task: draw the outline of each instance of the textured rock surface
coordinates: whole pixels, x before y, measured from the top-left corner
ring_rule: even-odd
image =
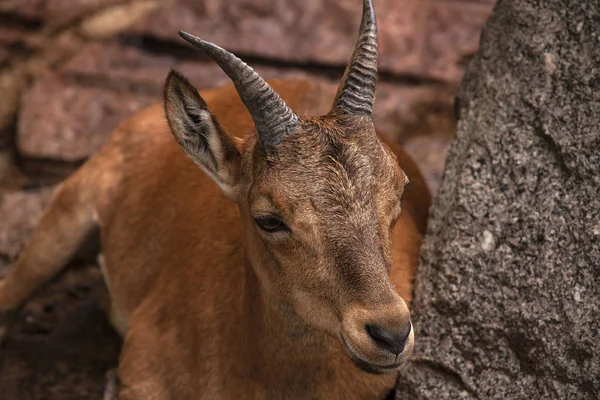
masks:
[[[160,101],[164,79],[170,68],[176,68],[186,75],[198,88],[207,88],[230,83],[225,74],[211,61],[148,53],[135,47],[111,43],[107,44],[92,44],[67,61],[60,69],[40,77],[23,96],[19,119],[17,142],[19,152],[25,157],[69,161],[83,160],[98,150],[108,135],[122,120],[145,106]],[[384,81],[379,84],[374,112],[374,117],[378,127],[395,138],[402,138],[422,125],[428,125],[429,132],[448,138],[453,130],[447,110],[451,109],[452,91],[441,85],[432,84],[416,85],[400,85]],[[265,79],[276,78],[297,77],[317,79],[330,86],[332,100],[337,86],[337,81],[317,72],[291,67],[273,67],[259,64],[255,68]],[[433,116],[440,117],[435,125],[424,120]]]
[[[417,353],[399,386],[398,399],[596,399],[600,397],[600,197],[600,37],[598,31],[600,4],[594,0],[568,1],[500,0],[484,30],[480,50],[468,67],[458,98],[459,119],[457,136],[448,153],[444,179],[434,205],[415,290],[414,310],[417,340]]]
[[[25,238],[29,237],[38,223],[43,211],[47,205],[51,196],[52,188],[45,188],[40,190],[22,191],[10,191],[0,192],[0,258],[7,260],[13,260],[18,254],[24,244]],[[0,267],[0,276],[2,275],[2,271]]]
[[[18,17],[31,21],[43,21],[51,24],[55,26],[60,25],[77,18],[80,18],[98,9],[119,3],[119,0],[3,0],[0,4],[0,12],[8,13],[7,15]]]
[[[301,0],[234,0],[230,1],[208,0],[201,2],[193,0],[175,0],[173,5],[165,1],[135,25],[134,30],[164,40],[171,40],[174,32],[180,29],[190,32],[244,54],[295,62],[341,65],[346,64],[354,44],[349,38],[355,38],[360,12],[354,1],[340,0],[309,1]],[[478,34],[490,11],[493,1],[468,1],[457,3],[452,1],[390,0],[378,0],[376,5],[378,13],[380,44],[382,57],[381,68],[390,72],[454,81],[462,75],[462,58],[476,51]]]
[[[418,160],[420,169],[431,191],[435,194],[439,187],[444,169],[445,160],[445,156],[452,139],[450,137],[446,137],[439,135],[419,135],[406,141],[403,147],[413,159]]]
[[[176,0],[160,2],[153,0],[39,0],[17,1],[0,1],[0,86],[4,100],[0,105],[0,136],[17,136],[18,140],[11,140],[25,160],[80,161],[96,151],[108,134],[122,118],[160,98],[162,82],[171,67],[181,68],[199,88],[212,87],[227,80],[218,68],[184,43],[175,33],[180,29],[188,30],[238,53],[267,77],[302,75],[336,84],[351,53],[360,17],[360,9],[354,1],[340,0],[311,1],[255,0],[215,1]],[[377,125],[401,142],[411,135],[410,128],[415,126],[415,114],[427,119],[422,110],[435,111],[441,103],[446,110],[451,110],[452,95],[462,75],[464,62],[476,51],[479,32],[491,9],[494,0],[451,1],[378,0],[376,7],[379,19],[382,76],[375,111]],[[447,137],[452,134],[447,122],[442,122],[443,129],[433,128]]]
[[[55,76],[49,76],[45,79],[39,79],[24,98],[25,106],[21,108],[21,122],[18,128],[17,145],[22,154],[27,157],[51,158],[67,161],[75,161],[85,159],[99,149],[107,136],[123,119],[145,106],[154,103],[157,97],[142,93],[136,94],[99,87],[86,87]]]

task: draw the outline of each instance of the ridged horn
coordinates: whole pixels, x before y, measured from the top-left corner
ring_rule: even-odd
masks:
[[[277,145],[285,135],[298,125],[299,119],[275,91],[249,66],[235,55],[214,44],[182,31],[178,32],[182,38],[202,51],[212,58],[229,77],[234,84],[239,95],[249,112],[255,124],[260,142],[263,146],[271,147]]]
[[[340,109],[349,114],[371,116],[374,99],[377,76],[378,55],[377,28],[376,17],[372,0],[363,0],[363,12],[360,30],[360,34],[352,56],[341,81],[334,103],[334,108]]]

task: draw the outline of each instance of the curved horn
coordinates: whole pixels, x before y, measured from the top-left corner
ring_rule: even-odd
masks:
[[[211,57],[230,78],[234,84],[239,95],[249,112],[255,124],[260,143],[268,147],[278,144],[289,131],[298,125],[298,118],[273,89],[249,66],[233,54],[218,46],[187,33],[180,31],[179,33],[182,38],[204,52]]]
[[[338,108],[349,114],[360,114],[371,115],[375,94],[375,89],[377,78],[378,50],[377,35],[377,26],[375,13],[372,0],[363,0],[363,12],[359,37],[351,59],[346,69],[339,87],[334,103],[334,108]]]

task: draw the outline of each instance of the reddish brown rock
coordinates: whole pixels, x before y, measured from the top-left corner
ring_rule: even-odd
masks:
[[[144,35],[168,42],[178,41],[177,30],[186,30],[239,53],[258,57],[305,64],[344,65],[350,56],[357,32],[361,9],[358,1],[336,0],[312,1],[294,0],[234,0],[225,2],[218,0],[176,0],[167,2],[103,0],[4,0],[0,6],[0,12],[7,12],[25,19],[39,21],[44,25],[63,26],[84,17],[82,28],[85,34],[94,37],[109,37],[123,32],[127,35]],[[455,82],[461,78],[464,61],[477,49],[479,33],[494,4],[493,0],[455,2],[447,0],[422,1],[418,0],[379,0],[376,5],[379,22],[382,69],[394,73]]]
[[[404,142],[408,138],[420,134],[438,134],[444,136],[452,136],[454,129],[451,113],[453,98],[452,92],[447,88],[435,85],[406,86],[383,81],[378,84],[373,116],[375,122],[378,128],[400,142]]]
[[[360,19],[361,8],[358,3],[336,0],[329,0],[321,2],[289,1],[280,0],[272,1],[237,0],[226,2],[211,0],[200,2],[189,0],[176,0],[174,5],[163,3],[133,28],[134,32],[157,37],[163,41],[179,41],[176,35],[178,30],[188,31],[236,52],[266,58],[293,62],[341,65],[346,63],[352,51]],[[404,7],[398,7],[396,0],[380,0],[378,6],[378,13],[381,17],[380,25],[383,67],[387,69],[416,72],[419,67],[420,37],[413,21],[423,20],[424,11],[417,0],[410,0]],[[388,55],[400,52],[401,60],[393,60]]]
[[[53,74],[38,80],[25,96],[19,119],[17,145],[20,152],[26,157],[57,159],[65,161],[76,161],[84,159],[99,149],[106,138],[119,122],[132,113],[156,101],[156,95],[140,94],[97,87],[89,87],[70,81],[65,77]]]
[[[177,69],[190,79],[199,89],[203,89],[229,83],[229,79],[213,60],[180,59],[173,55],[153,54],[142,50],[134,46],[125,46],[114,43],[92,43],[65,63],[58,73],[78,78],[97,86],[111,87],[138,92],[144,87],[149,93],[161,94],[165,78],[171,68]],[[258,65],[253,65],[257,72],[266,79],[288,77],[298,77],[307,76],[307,73],[297,68],[287,68],[283,69]],[[155,101],[161,100],[159,95]]]
[[[135,93],[144,88],[152,94],[160,94],[162,90],[162,85],[170,68],[179,68],[179,63],[175,57],[170,55],[158,55],[147,53],[133,46],[122,46],[112,42],[106,43],[91,43],[87,45],[77,54],[65,62],[58,72],[62,75],[80,78],[80,81],[86,81],[88,85],[103,87],[111,87]]]
[[[97,150],[119,121],[148,104],[160,101],[163,80],[171,67],[179,68],[198,88],[209,88],[229,81],[215,64],[192,50],[186,53],[176,46],[170,52],[169,43],[177,42],[187,47],[175,34],[179,28],[191,31],[237,52],[244,58],[270,59],[297,63],[299,68],[254,66],[266,78],[308,76],[314,79],[321,75],[318,69],[301,70],[308,64],[344,66],[352,50],[361,9],[351,2],[338,0],[319,2],[264,0],[203,1],[176,0],[172,2],[160,2],[155,10],[144,8],[146,15],[125,33],[133,43],[140,43],[136,35],[157,39],[161,48],[148,52],[133,45],[123,46],[115,42],[91,43],[69,60],[62,60],[60,69],[39,78],[23,98],[18,127],[18,147],[26,158],[44,158],[71,161],[82,160]],[[476,49],[479,29],[493,2],[405,1],[401,6],[394,0],[378,0],[377,5],[380,27],[381,67],[385,71],[412,76],[447,80],[453,88],[462,75],[462,62]],[[374,113],[378,126],[395,138],[401,139],[411,135],[422,123],[421,108],[429,106],[435,108],[440,100],[448,110],[452,102],[448,88],[427,85],[407,86],[392,82],[396,79],[384,73]],[[119,7],[111,0],[75,1],[68,8],[64,0],[31,0],[27,2],[4,2],[0,9],[27,18],[45,20],[62,12],[66,18],[85,15],[87,23]],[[10,108],[0,120],[13,121],[15,106]],[[5,36],[5,43],[20,39],[13,34]],[[337,84],[328,71],[325,80],[331,85]],[[96,22],[93,31],[102,32],[102,23]]]
[[[122,3],[122,1],[116,0],[46,0],[41,17],[48,23],[54,25],[60,25],[77,19],[90,14],[96,11],[107,8],[115,4]]]
[[[67,62],[58,73],[48,75],[38,80],[24,98],[19,121],[18,148],[25,157],[52,159],[74,162],[84,159],[99,149],[106,138],[119,122],[144,106],[161,101],[162,85],[170,68],[176,68],[189,77],[193,84],[202,89],[229,83],[229,79],[213,61],[182,61],[172,56],[153,55],[132,47],[109,44],[92,44]],[[452,99],[450,92],[434,86],[401,86],[383,81],[379,86],[374,114],[375,121],[380,129],[397,139],[409,136],[415,125],[423,124],[423,109],[428,110],[441,102],[449,109]],[[320,80],[328,89],[333,99],[338,80],[331,80],[293,68],[278,68],[255,65],[256,71],[267,79],[301,77]]]
[[[61,70],[38,79],[23,99],[19,118],[17,144],[20,153],[27,158],[42,158],[72,162],[85,159],[98,150],[108,136],[120,122],[145,106],[161,101],[164,79],[171,68],[177,68],[187,75],[198,88],[207,88],[230,82],[227,77],[214,62],[189,61],[181,62],[173,57],[151,55],[135,48],[115,45],[92,44],[66,63]],[[256,70],[267,78],[307,76],[302,71],[294,69],[283,71],[274,68],[257,66]]]
[[[27,20],[36,20],[46,24],[58,26],[77,19],[98,10],[103,9],[122,2],[118,0],[3,0],[0,4],[0,12],[9,13]]]
[[[40,19],[42,15],[44,7],[48,0],[5,0],[0,3],[0,12],[11,14],[15,15],[21,18],[30,19]]]
[[[466,63],[478,48],[480,32],[491,12],[495,0],[465,1],[438,0],[430,2],[424,24],[423,38],[424,42],[421,64],[421,69],[425,71],[427,76],[457,84],[461,80]]]
[[[22,52],[25,45],[23,42],[28,31],[22,27],[16,26],[0,25],[0,68],[6,65],[11,59],[13,57]]]
[[[338,0],[315,1],[263,0],[236,0],[225,2],[218,0],[207,0],[203,2],[192,0],[176,0],[172,3],[162,3],[133,27],[131,32],[152,36],[164,41],[177,41],[176,31],[184,30],[221,45],[233,51],[258,57],[303,63],[315,63],[329,65],[344,65],[350,56],[357,33],[361,10],[359,2]],[[381,61],[382,70],[394,73],[456,82],[462,73],[462,60],[476,50],[479,32],[493,5],[492,1],[468,1],[457,3],[449,1],[391,0],[379,0],[376,5],[379,22]]]
[[[31,191],[10,191],[0,192],[0,257],[8,258],[10,260],[14,260],[27,239],[31,234],[38,223],[43,211],[47,205],[53,189],[47,188],[46,189]]]
[[[81,22],[79,32],[85,37],[89,39],[105,39],[113,37],[126,31],[130,26],[157,6],[157,0],[144,0],[138,1],[121,2],[111,7],[102,7]]]
[[[452,140],[452,136],[436,135],[419,135],[410,139],[404,144],[404,148],[413,159],[418,161],[418,164],[425,178],[427,184],[433,195],[435,195],[441,183],[444,169],[446,154]]]

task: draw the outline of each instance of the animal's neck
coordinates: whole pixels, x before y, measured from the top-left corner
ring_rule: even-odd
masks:
[[[333,338],[308,326],[296,315],[268,294],[258,279],[251,266],[247,264],[243,301],[243,322],[244,326],[242,342],[247,364],[254,379],[270,382],[278,381],[273,377],[280,376],[283,382],[289,385],[295,381],[305,389],[311,379],[310,375],[299,378],[299,371],[313,371],[319,374],[318,370],[328,369],[326,363],[331,360],[332,352],[337,352]]]

